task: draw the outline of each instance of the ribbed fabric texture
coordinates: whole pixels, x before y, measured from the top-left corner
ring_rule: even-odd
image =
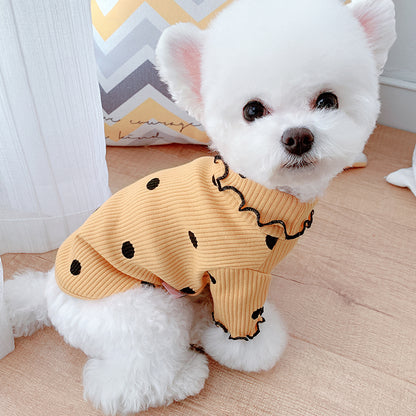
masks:
[[[85,224],[67,239],[58,251],[56,269],[57,281],[63,291],[79,298],[96,299],[127,290],[141,283],[149,283],[159,287],[164,282],[185,294],[199,294],[209,282],[214,303],[214,320],[233,338],[250,338],[258,333],[262,310],[268,291],[271,270],[290,250],[311,222],[313,203],[301,203],[293,196],[274,190],[270,190],[229,170],[220,158],[203,157],[183,166],[158,172],[143,179],[118,192],[88,219]]]
[[[260,330],[259,326],[264,320],[261,316],[269,287],[271,279],[271,275],[257,272],[252,270],[238,269],[222,269],[215,272],[215,285],[212,281],[210,287],[214,302],[214,319],[216,323],[230,333],[233,338],[253,338]]]

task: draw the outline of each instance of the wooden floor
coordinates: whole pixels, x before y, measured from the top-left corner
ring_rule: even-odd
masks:
[[[248,374],[229,370],[210,360],[210,375],[203,390],[199,395],[163,409],[145,411],[142,416],[167,415],[197,415],[390,416],[416,416],[416,199],[409,190],[393,187],[383,180],[388,173],[411,164],[411,155],[416,142],[416,135],[378,126],[366,149],[369,160],[368,168],[346,171],[336,178],[317,207],[313,228],[301,240],[294,251],[275,269],[270,297],[280,310],[287,324],[290,335],[288,348],[278,365],[268,373]],[[0,416],[100,415],[82,397],[82,368],[86,358],[83,353],[66,345],[54,330],[47,329],[27,338],[16,340],[16,350],[0,362]],[[177,165],[208,153],[204,147],[171,145],[157,148],[109,148],[108,155],[111,189],[115,191],[152,171]],[[56,252],[37,255],[12,254],[3,256],[6,278],[26,267],[47,270],[52,266]]]

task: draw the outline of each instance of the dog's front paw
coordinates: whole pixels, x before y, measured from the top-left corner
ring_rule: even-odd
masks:
[[[266,302],[263,315],[265,321],[261,324],[259,333],[252,339],[247,340],[241,339],[230,339],[230,335],[220,327],[212,325],[205,330],[202,337],[202,343],[205,350],[209,355],[221,364],[233,369],[243,371],[256,371],[267,370],[273,367],[282,354],[287,344],[287,335],[285,327],[277,311],[274,306]]]

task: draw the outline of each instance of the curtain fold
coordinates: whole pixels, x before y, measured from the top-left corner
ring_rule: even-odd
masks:
[[[42,252],[57,248],[66,237],[83,223],[88,216],[110,196],[107,168],[105,158],[105,140],[101,104],[94,57],[89,0],[72,0],[64,1],[48,0],[26,1],[0,0],[0,170],[0,254],[8,252]],[[3,305],[0,290],[0,311]],[[0,340],[4,336],[0,327]]]

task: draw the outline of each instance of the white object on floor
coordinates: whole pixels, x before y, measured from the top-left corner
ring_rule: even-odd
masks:
[[[3,272],[1,258],[0,259],[0,359],[2,358],[14,350],[14,339],[12,329],[8,317],[3,296]]]
[[[416,197],[416,145],[413,155],[412,163],[412,167],[408,168],[401,169],[390,174],[386,178],[387,182],[400,187],[408,187]]]

